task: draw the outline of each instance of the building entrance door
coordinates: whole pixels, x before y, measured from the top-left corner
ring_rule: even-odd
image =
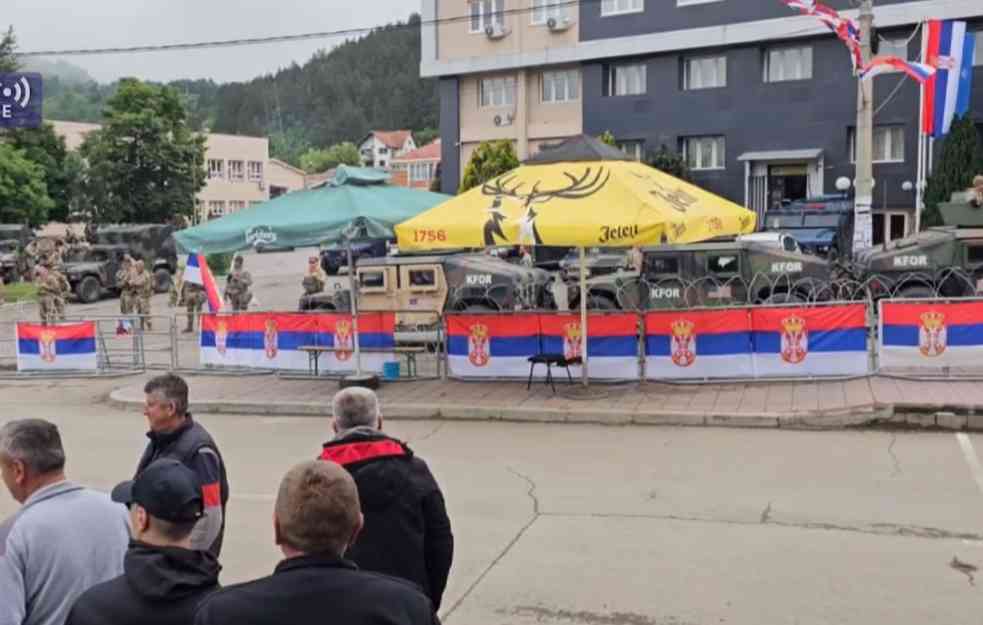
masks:
[[[808,167],[806,163],[798,164],[770,165],[768,170],[769,188],[769,209],[780,209],[784,203],[806,199],[808,195]]]

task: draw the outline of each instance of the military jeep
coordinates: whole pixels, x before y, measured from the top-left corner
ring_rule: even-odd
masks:
[[[136,260],[144,260],[146,267],[154,275],[154,290],[158,293],[165,293],[170,289],[173,275],[177,268],[177,251],[173,233],[178,229],[172,224],[123,224],[125,225],[99,226],[95,233],[96,245],[126,246],[130,255]]]
[[[94,246],[73,248],[64,256],[61,270],[66,276],[77,299],[83,303],[95,303],[105,294],[118,295],[121,287],[117,284],[116,275],[121,267],[124,256],[130,253],[130,247],[123,245],[92,245]]]
[[[770,303],[794,303],[812,300],[821,295],[830,280],[831,269],[827,261],[814,255],[785,250],[769,244],[753,241],[727,240],[677,246],[667,245],[643,248],[643,272],[621,270],[605,275],[588,279],[588,308],[613,310],[618,309],[633,310]],[[569,281],[569,297],[571,309],[577,307],[580,301],[578,284]]]
[[[473,253],[422,256],[406,255],[359,259],[356,269],[360,311],[397,311],[397,329],[406,330],[434,328],[439,321],[440,314],[446,311],[488,312],[552,308],[552,301],[547,291],[550,275],[542,270],[525,268],[485,254]],[[349,294],[345,289],[331,294],[306,295],[300,299],[300,310],[350,310]]]

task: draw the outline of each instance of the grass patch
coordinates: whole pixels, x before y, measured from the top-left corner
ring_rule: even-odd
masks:
[[[7,303],[12,303],[20,301],[37,301],[37,286],[31,282],[18,282],[2,286],[3,298]]]

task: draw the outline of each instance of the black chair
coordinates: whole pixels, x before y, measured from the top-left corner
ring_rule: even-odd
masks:
[[[527,384],[527,390],[530,390],[535,367],[538,363],[547,365],[547,375],[545,383],[550,385],[555,395],[556,392],[554,380],[552,374],[552,366],[561,366],[565,368],[567,373],[570,384],[574,384],[569,367],[572,365],[582,365],[583,361],[581,357],[571,358],[566,358],[563,354],[547,353],[540,353],[527,358],[530,365],[529,377]]]

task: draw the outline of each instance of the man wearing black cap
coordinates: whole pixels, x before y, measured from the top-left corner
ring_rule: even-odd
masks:
[[[134,481],[123,482],[112,490],[112,500],[129,506],[133,538],[124,560],[124,575],[93,587],[81,595],[71,610],[66,625],[186,625],[192,622],[199,603],[209,594],[218,589],[219,564],[209,551],[191,551],[191,532],[204,511],[200,484],[195,473],[177,460],[163,459],[151,463]]]

